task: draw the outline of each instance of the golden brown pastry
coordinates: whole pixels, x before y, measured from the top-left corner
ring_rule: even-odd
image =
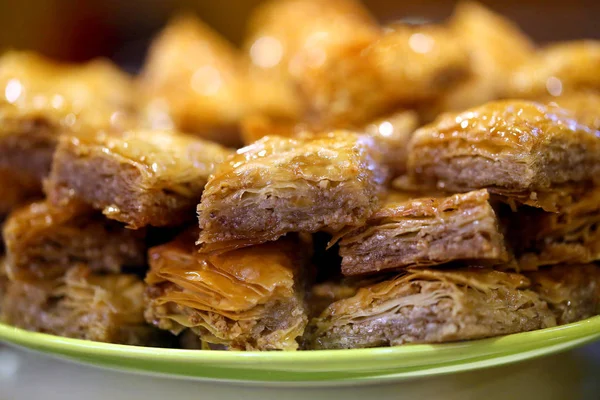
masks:
[[[600,76],[596,73],[600,67],[600,41],[585,40],[557,43],[539,50],[537,54],[513,72],[508,87],[506,97],[521,98],[537,98],[544,95],[558,96],[580,90],[600,90]]]
[[[199,253],[194,245],[198,233],[190,230],[172,242],[150,249],[149,253],[150,271],[145,280],[149,286],[147,290],[146,319],[160,328],[178,334],[188,328],[195,332],[203,342],[224,345],[232,349],[247,350],[296,350],[298,345],[295,339],[302,335],[307,319],[303,302],[304,292],[304,267],[309,253],[300,242],[290,238],[220,254],[206,255]]]
[[[240,142],[238,123],[248,113],[260,111],[277,115],[295,115],[299,106],[294,92],[285,80],[256,71],[251,71],[239,51],[200,20],[191,15],[174,18],[153,42],[138,83],[144,99],[144,118],[152,128],[176,128],[230,146],[237,146]]]
[[[3,235],[6,246],[6,257],[9,273],[12,279],[29,281],[54,279],[62,276],[72,267],[78,265],[88,265],[93,272],[120,272],[122,267],[142,267],[145,263],[145,251],[144,232],[127,229],[118,222],[108,220],[99,213],[79,204],[69,204],[64,207],[54,207],[47,201],[39,201],[24,206],[13,211],[3,225]]]
[[[465,191],[487,187],[492,193],[504,195],[524,203],[555,211],[557,207],[545,198],[558,194],[566,186],[576,186],[588,181],[600,182],[600,132],[591,128],[577,123],[572,114],[558,107],[526,101],[510,100],[493,102],[459,113],[450,113],[440,116],[435,122],[416,131],[409,142],[408,170],[413,179],[420,184],[429,183],[448,191]]]
[[[145,323],[143,315],[143,298],[144,284],[140,279],[132,275],[119,274],[107,275],[94,275],[89,268],[77,267],[70,270],[62,280],[39,282],[35,284],[15,281],[10,282],[2,303],[3,321],[10,324],[27,330],[46,333],[73,338],[105,342],[134,345],[161,345],[165,343],[163,333]]]
[[[385,170],[380,163],[380,155],[372,138],[345,131],[337,131],[305,139],[290,139],[273,136],[268,136],[238,151],[236,155],[218,168],[207,184],[198,208],[199,222],[201,230],[199,243],[203,244],[203,251],[222,250],[274,240],[290,232],[312,233],[323,230],[335,232],[347,225],[361,225],[378,206],[386,175]]]
[[[262,3],[251,15],[244,47],[253,65],[274,74],[289,76],[293,79],[299,78],[309,70],[318,67],[329,57],[344,48],[368,43],[380,35],[380,29],[375,20],[359,1],[349,0],[273,0]]]
[[[511,234],[514,250],[518,256],[519,266],[522,270],[529,270],[536,269],[541,266],[565,263],[589,263],[600,259],[600,205],[600,186],[583,190],[571,199],[571,203],[563,207],[559,213],[551,213],[536,209],[522,208],[511,216]]]
[[[498,220],[489,202],[489,195],[485,189],[446,197],[428,197],[414,198],[400,202],[388,201],[368,219],[365,225],[346,231],[339,237],[340,253],[342,257],[342,274],[347,275],[354,275],[377,272],[390,269],[399,269],[413,266],[422,267],[440,264],[458,260],[477,260],[496,264],[508,262],[508,257]]]
[[[575,322],[596,315],[600,313],[600,267],[593,264],[586,264],[582,265],[559,265],[533,272],[525,273],[532,282],[532,290],[538,293],[542,300],[546,301],[549,307],[555,314],[559,324],[565,324]]]
[[[542,98],[542,101],[557,104],[558,106],[566,109],[573,113],[575,118],[582,124],[594,129],[600,130],[600,93],[588,91],[583,91],[567,94],[559,97],[549,96]]]
[[[309,337],[310,349],[340,349],[399,345],[407,343],[434,343],[483,338],[556,326],[556,320],[546,303],[531,289],[529,280],[522,275],[477,268],[456,270],[412,270],[393,279],[362,288],[352,297],[332,303],[318,318],[312,320]]]
[[[52,171],[47,188],[48,196],[58,205],[72,197],[79,199],[102,211],[106,217],[125,223],[132,228],[177,225],[194,219],[194,208],[198,203],[205,184],[216,165],[223,161],[233,152],[221,146],[190,135],[168,131],[135,130],[116,135],[100,133],[79,137],[62,137],[54,159]]]
[[[519,28],[516,24],[476,2],[466,1],[458,4],[450,20],[449,24],[459,38],[466,46],[470,52],[472,75],[467,81],[459,85],[442,98],[438,105],[438,109],[442,111],[454,110],[458,111],[473,107],[498,98],[502,95],[509,81],[511,72],[534,55],[534,44]]]
[[[31,53],[9,52],[0,57],[0,93],[4,93],[0,100],[0,168],[18,173],[38,182],[48,174],[58,135],[65,132],[72,134],[92,129],[108,129],[119,130],[131,123],[134,100],[130,78],[107,61],[98,60],[82,65],[59,64]]]
[[[420,26],[394,25],[389,27],[381,37],[367,45],[348,48],[328,56],[319,68],[313,68],[300,77],[299,85],[313,113],[313,117],[326,126],[332,126],[364,124],[373,119],[386,114],[403,105],[410,106],[416,103],[434,101],[469,75],[469,53],[449,28],[441,26]]]
[[[373,137],[375,142],[383,154],[382,162],[388,167],[391,176],[398,176],[406,171],[407,148],[408,142],[412,134],[417,128],[419,124],[419,117],[416,111],[410,110],[401,110],[369,122],[365,125],[354,128],[357,132],[363,132]],[[269,118],[263,115],[254,115],[244,119],[242,126],[242,135],[247,146],[267,135],[295,138],[306,138],[318,134],[319,130],[314,125],[289,119],[279,118]]]

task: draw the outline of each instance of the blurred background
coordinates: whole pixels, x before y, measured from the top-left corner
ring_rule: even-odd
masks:
[[[81,61],[97,56],[109,57],[130,72],[135,72],[142,63],[149,40],[166,22],[169,17],[179,11],[192,11],[213,27],[235,43],[239,43],[244,33],[247,16],[261,0],[221,0],[217,1],[201,0],[82,0],[78,1],[58,0],[0,0],[0,51],[8,49],[31,49],[62,60]],[[600,38],[600,32],[596,24],[600,9],[600,1],[590,0],[505,0],[501,1],[479,0],[492,9],[510,18],[520,25],[523,30],[541,44],[550,41],[583,38]],[[447,0],[364,0],[367,7],[383,22],[395,20],[424,21],[437,21],[449,16],[456,2]]]

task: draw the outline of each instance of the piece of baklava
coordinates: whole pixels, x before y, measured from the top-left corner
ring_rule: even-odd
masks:
[[[413,135],[409,144],[408,172],[420,184],[432,184],[445,191],[465,191],[487,187],[491,192],[552,211],[557,209],[545,199],[571,186],[578,186],[587,181],[600,182],[600,132],[576,122],[573,114],[555,106],[525,101],[513,100],[492,102],[460,113],[448,113],[441,116],[433,123],[417,130]]]
[[[600,66],[600,41],[588,40],[579,40],[553,44],[541,49],[528,61],[514,71],[507,86],[505,96],[513,98],[537,98],[544,95],[558,96],[581,90],[600,90],[600,78],[597,73]]]
[[[532,282],[532,290],[538,293],[542,300],[546,301],[549,307],[555,314],[559,324],[565,324],[575,322],[596,315],[600,313],[600,267],[593,264],[584,264],[580,265],[558,265],[525,274]]]
[[[481,190],[447,197],[428,197],[414,198],[399,202],[394,201],[388,202],[371,216],[364,225],[347,231],[342,234],[339,242],[342,259],[342,271],[344,275],[354,275],[377,272],[383,270],[404,268],[413,266],[422,267],[434,265],[460,260],[476,260],[493,264],[508,262],[508,257],[498,220],[492,207],[489,202],[489,195],[486,190]]]
[[[298,346],[296,339],[302,335],[307,322],[306,312],[303,301],[306,260],[310,254],[300,241],[289,238],[219,254],[200,254],[194,244],[198,231],[188,231],[171,243],[149,249],[150,271],[145,279],[149,286],[147,290],[146,319],[160,328],[178,334],[188,328],[195,332],[203,342],[224,345],[231,349],[246,350],[295,350]]]
[[[441,98],[437,105],[437,111],[461,110],[479,105],[492,100],[498,99],[503,93],[513,70],[533,56],[535,47],[531,40],[511,21],[476,2],[465,1],[458,4],[449,22],[451,28],[468,49],[470,54],[472,74],[467,80],[451,90]]]
[[[163,345],[164,333],[145,323],[143,298],[144,284],[140,279],[132,275],[121,274],[101,275],[93,274],[90,269],[83,267],[74,267],[60,280],[51,280],[34,283],[10,281],[2,305],[3,322],[32,331],[40,332],[73,338],[132,345]]]
[[[23,173],[6,168],[0,168],[0,217],[4,217],[13,209],[29,200],[43,196],[39,179],[34,177],[27,173]]]
[[[400,345],[407,343],[435,343],[484,338],[556,326],[556,319],[547,305],[530,287],[530,281],[522,275],[477,268],[456,270],[410,270],[396,278],[362,288],[352,297],[333,303],[317,318],[312,320],[309,337],[310,349],[342,349]]]
[[[251,70],[248,62],[234,46],[198,19],[190,15],[175,17],[152,43],[138,83],[143,97],[143,113],[145,122],[153,128],[176,128],[228,146],[236,146],[240,144],[238,124],[247,113],[260,111],[277,115],[295,115],[299,106],[295,92],[284,79],[258,71]]]
[[[510,216],[511,220],[510,234],[515,252],[518,257],[518,265],[523,270],[529,270],[536,269],[541,266],[565,263],[589,263],[600,259],[600,188],[596,187],[587,189],[572,198],[571,203],[565,206],[557,213],[552,213],[526,207],[521,208]]]
[[[268,136],[238,151],[236,155],[220,166],[210,178],[198,207],[199,221],[201,230],[200,239],[204,251],[221,250],[274,240],[290,232],[312,233],[319,231],[337,232],[345,226],[361,225],[378,207],[387,172],[380,162],[380,153],[372,138],[345,131],[337,131],[304,139],[291,139],[274,136]]]
[[[107,61],[97,60],[81,65],[60,64],[31,53],[17,52],[9,52],[0,57],[0,91],[5,95],[0,98],[0,168],[26,176],[30,180],[36,180],[41,191],[40,181],[49,173],[53,153],[60,133],[74,134],[91,129],[120,130],[132,121],[134,98],[130,78]]]
[[[28,281],[55,279],[63,275],[71,267],[81,264],[88,265],[93,272],[120,272],[123,267],[141,267],[145,265],[145,251],[144,232],[127,229],[121,224],[107,219],[98,212],[80,204],[69,204],[63,207],[55,207],[46,200],[29,204],[17,209],[10,214],[3,226],[3,233],[6,249],[6,259],[11,279]]]
[[[115,135],[101,133],[77,137],[62,137],[56,152],[47,188],[48,195],[54,204],[60,204],[72,198],[80,199],[98,209],[107,217],[127,224],[132,228],[176,225],[194,219],[194,208],[198,203],[207,180],[216,165],[223,161],[233,152],[217,144],[183,133],[168,131],[137,130]]]
[[[262,3],[250,16],[244,47],[253,65],[272,74],[288,75],[294,79],[299,78],[309,70],[318,67],[329,57],[344,48],[368,43],[379,36],[381,31],[375,19],[360,2],[353,0],[273,0]]]
[[[432,102],[450,89],[466,79],[470,72],[468,51],[451,30],[443,26],[422,26],[394,25],[387,28],[380,38],[364,46],[356,46],[328,55],[319,66],[308,71],[299,79],[299,85],[312,113],[314,118],[326,126],[338,126],[342,124],[363,124],[402,106],[410,107],[417,103]]]

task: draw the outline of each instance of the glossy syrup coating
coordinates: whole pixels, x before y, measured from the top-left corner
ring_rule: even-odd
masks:
[[[285,0],[281,1],[268,1],[260,5],[251,15],[244,48],[254,66],[295,79],[300,77],[310,69],[317,68],[338,51],[349,46],[362,45],[370,42],[379,35],[380,29],[375,20],[359,2],[352,0]]]
[[[534,55],[535,47],[531,40],[522,32],[516,24],[478,3],[466,1],[458,4],[449,22],[450,27],[467,48],[471,57],[471,63],[472,75],[467,81],[460,84],[441,99],[435,111],[462,110],[499,98],[502,94],[513,70],[521,65]]]
[[[311,233],[321,230],[336,231],[347,225],[358,224],[369,216],[377,206],[387,173],[381,162],[381,155],[372,138],[345,131],[337,131],[304,139],[292,139],[273,136],[268,136],[238,151],[236,155],[218,168],[207,184],[198,210],[201,232],[200,241],[206,251],[214,247],[235,247],[273,240],[289,232],[302,232]]]
[[[316,119],[327,126],[339,126],[339,124],[364,124],[382,115],[390,113],[401,106],[412,106],[416,103],[434,100],[463,80],[469,75],[469,54],[467,50],[450,29],[442,26],[422,26],[392,25],[378,38],[367,45],[350,47],[328,57],[322,65],[309,71],[300,78],[299,83],[302,91]]]
[[[296,115],[299,106],[293,89],[287,85],[286,81],[260,71],[251,69],[241,53],[231,44],[198,19],[190,15],[175,17],[153,41],[138,83],[142,95],[144,120],[147,125],[153,128],[177,128],[229,146],[239,145],[240,141],[237,124],[247,114],[253,112],[264,112],[276,115]]]
[[[198,231],[184,233],[174,241],[151,249],[149,255],[151,269],[145,280],[148,284],[146,317],[148,321],[163,329],[167,329],[176,333],[189,328],[205,342],[225,345],[232,348],[269,350],[277,349],[292,350],[297,348],[296,338],[301,335],[307,322],[302,302],[303,292],[303,269],[307,254],[303,254],[301,243],[290,239],[273,242],[216,255],[199,254],[194,244]]]
[[[600,78],[597,73],[600,66],[600,42],[591,40],[578,40],[580,41],[562,42],[553,44],[539,50],[535,56],[514,71],[510,79],[505,96],[516,98],[535,98],[545,95],[557,96],[580,90],[600,90]]]
[[[592,91],[583,91],[566,94],[558,97],[552,96],[545,96],[539,101],[553,103],[572,112],[574,116],[580,123],[596,130],[600,130],[600,94]]]
[[[65,131],[69,132],[87,128],[103,128],[122,125],[133,110],[135,101],[131,79],[108,61],[99,59],[81,65],[69,64],[61,64],[33,53],[23,52],[8,52],[0,57],[0,119],[0,136],[13,135],[19,133],[28,133],[35,134],[35,129],[39,124],[48,126],[60,132]]]
[[[100,210],[109,218],[126,223],[134,229],[149,225],[160,226],[179,224],[194,218],[193,208],[198,202],[205,184],[216,165],[224,161],[233,151],[212,142],[206,141],[194,136],[172,131],[135,130],[116,135],[101,132],[78,137],[62,137],[58,147],[48,185],[48,195],[56,205],[72,197],[82,200]]]
[[[434,122],[416,131],[409,145],[409,171],[420,182],[433,182],[440,188],[451,190],[461,190],[486,187],[496,190],[511,192],[559,189],[559,185],[583,181],[597,180],[600,167],[600,132],[578,123],[572,114],[556,106],[518,100],[494,101],[460,113],[449,113],[441,116]]]

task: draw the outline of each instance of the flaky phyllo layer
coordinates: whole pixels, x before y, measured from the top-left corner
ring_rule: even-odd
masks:
[[[9,283],[3,302],[3,318],[9,323],[30,330],[76,338],[108,342],[141,345],[149,345],[158,344],[159,334],[151,327],[145,324],[143,316],[143,282],[133,275],[118,274],[106,275],[96,275],[84,267],[74,267],[61,279],[31,284],[15,281]]]
[[[173,242],[150,250],[151,270],[146,279],[150,286],[147,292],[148,302],[146,313],[147,320],[163,328],[178,333],[189,327],[206,342],[226,345],[236,349],[287,350],[298,348],[296,338],[302,335],[307,322],[303,302],[303,258],[296,242],[290,239],[237,250],[218,255],[201,255],[193,246],[194,238],[187,234]]]
[[[370,347],[386,345],[397,345],[410,342],[429,343],[473,339],[548,327],[556,324],[555,317],[537,294],[528,289],[530,281],[520,274],[509,274],[486,269],[471,268],[463,270],[412,270],[393,279],[362,288],[352,297],[333,303],[317,318],[312,321],[313,328],[311,340],[313,348],[337,348]]]

